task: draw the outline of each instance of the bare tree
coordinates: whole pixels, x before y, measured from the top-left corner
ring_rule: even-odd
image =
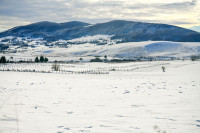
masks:
[[[166,69],[163,65],[162,67],[162,71],[165,72]]]
[[[52,65],[52,69],[55,71],[59,71],[60,69],[60,65],[56,63]]]

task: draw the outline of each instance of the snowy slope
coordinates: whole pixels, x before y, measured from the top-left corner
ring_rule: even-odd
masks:
[[[17,49],[17,53],[8,52],[8,53],[3,55],[18,57],[16,56],[29,57],[33,57],[43,55],[49,57],[57,57],[64,58],[64,57],[68,58],[68,60],[73,58],[74,57],[90,57],[99,56],[103,57],[105,55],[112,58],[134,58],[140,56],[150,56],[154,57],[158,56],[169,57],[188,57],[192,55],[196,55],[200,54],[200,43],[193,43],[189,42],[189,43],[160,42],[146,41],[148,42],[137,42],[123,43],[111,45],[98,45],[90,43],[86,43],[77,45],[69,45],[65,48],[55,47],[43,46],[45,45],[39,44],[35,45],[35,47],[17,48],[14,46],[10,47],[10,51],[16,51]]]
[[[113,71],[106,75],[90,74],[35,73],[31,72],[0,72],[0,132],[5,133],[89,133],[156,133],[200,133],[200,127],[200,80],[198,71],[200,66],[200,62],[182,61],[173,61],[169,62],[144,62],[113,64],[98,63],[76,64],[74,70],[79,71],[83,68],[87,69],[106,68],[117,68],[122,69],[127,66],[139,68],[131,71]],[[166,70],[165,74],[161,70],[161,64],[165,64]],[[36,68],[41,69],[40,65],[45,64],[33,64]],[[5,67],[12,67],[15,65],[11,64]],[[26,64],[15,64],[20,66]]]
[[[18,57],[23,58],[32,58],[32,59],[36,56],[44,55],[50,57],[58,57],[58,61],[63,59],[66,60],[76,60],[80,57],[89,57],[91,58],[95,56],[102,56],[106,55],[110,58],[134,58],[140,56],[145,56],[145,57],[149,56],[156,57],[160,56],[165,57],[173,57],[177,58],[188,57],[192,55],[200,55],[200,42],[180,42],[158,41],[151,41],[137,42],[117,43],[122,40],[117,39],[111,40],[112,36],[106,35],[96,35],[94,36],[86,36],[79,38],[68,40],[60,40],[52,42],[48,42],[41,38],[37,38],[17,37],[10,36],[2,38],[0,38],[0,48],[7,48],[6,53],[4,54],[0,53],[0,55],[11,56],[18,58]],[[54,60],[53,58],[49,60]]]

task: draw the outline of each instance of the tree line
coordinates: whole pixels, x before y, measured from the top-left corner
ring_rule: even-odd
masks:
[[[35,62],[48,62],[49,61],[47,57],[41,56],[40,57],[36,57],[35,60]],[[14,63],[14,61],[11,61],[7,60],[5,56],[1,56],[0,61],[0,63]],[[19,60],[21,61],[17,61],[21,63],[31,62],[33,61],[27,61]],[[13,57],[12,58],[13,60]]]
[[[41,57],[36,57],[35,60],[35,62],[48,62],[48,58],[43,56],[39,56]]]
[[[200,59],[200,55],[192,55],[191,58],[192,61],[199,60]]]

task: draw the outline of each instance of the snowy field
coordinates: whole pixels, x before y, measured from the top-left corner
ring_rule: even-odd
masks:
[[[0,71],[0,133],[89,133],[87,132],[96,133],[200,133],[200,77],[199,73],[200,63],[199,61],[194,62],[190,61],[166,61],[164,62],[147,62],[125,63],[116,64],[112,63],[100,63],[72,64],[61,65],[62,72],[58,73],[53,72],[47,73],[51,68],[50,64],[37,64],[38,67],[33,64],[0,65],[0,69],[3,70],[9,69],[13,71]],[[105,74],[101,74],[77,73],[80,72],[85,72],[90,71],[109,72]],[[37,68],[41,69],[36,72],[18,72],[29,69],[33,70]],[[161,67],[165,66],[167,72],[162,72]],[[67,71],[72,71],[76,73],[67,73]]]
[[[105,45],[97,45],[93,43],[87,43],[83,40],[91,39],[93,41],[90,37],[86,37],[88,38],[82,38],[83,44],[76,44],[65,45],[63,44],[65,47],[59,45],[51,46],[45,46],[43,42],[39,41],[35,41],[28,43],[30,44],[26,47],[21,47],[13,45],[10,46],[7,52],[3,53],[0,53],[0,56],[6,56],[6,58],[12,61],[26,60],[24,61],[30,60],[34,61],[35,57],[43,55],[43,56],[48,57],[51,62],[56,61],[54,60],[61,61],[81,61],[78,59],[82,58],[84,63],[86,60],[87,62],[95,58],[95,56],[103,57],[107,54],[108,59],[118,58],[133,59],[136,57],[144,56],[147,57],[149,56],[154,57],[160,57],[158,56],[167,57],[185,58],[189,59],[191,55],[199,55],[200,53],[200,43],[198,42],[179,42],[157,41],[153,41],[135,42],[131,42],[115,44],[114,45],[109,43]],[[10,57],[15,57],[11,60]],[[80,39],[76,39],[74,40],[79,40]]]

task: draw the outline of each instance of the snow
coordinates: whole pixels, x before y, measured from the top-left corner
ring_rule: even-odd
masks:
[[[0,44],[9,45],[9,47],[6,52],[0,54],[0,56],[13,57],[17,60],[20,58],[31,59],[34,57],[42,55],[49,57],[56,57],[57,60],[74,60],[74,58],[79,59],[83,57],[88,61],[88,57],[90,59],[95,56],[99,56],[102,57],[106,55],[110,58],[136,58],[142,56],[149,57],[147,56],[156,57],[160,56],[172,58],[188,58],[192,55],[200,55],[200,42],[181,42],[159,41],[154,41],[134,42],[120,43],[116,44],[117,42],[121,42],[121,40],[112,40],[112,35],[95,35],[93,36],[86,36],[70,40],[60,40],[52,42],[48,42],[40,38],[15,37],[11,36],[2,38],[0,38]],[[51,61],[55,61],[55,58],[52,58]]]
[[[155,62],[117,63],[102,63],[60,64],[63,69],[76,71],[89,70],[109,71],[109,74],[74,74],[52,73],[19,72],[9,71],[0,71],[0,132],[7,133],[61,133],[79,133],[83,132],[102,133],[154,133],[158,132],[175,133],[200,133],[200,78],[198,72],[200,65],[199,61],[194,62],[190,61],[157,61]],[[49,62],[44,64],[19,64],[1,65],[0,69],[13,67],[24,69],[29,68],[48,69],[52,66]],[[167,72],[162,72],[161,67],[165,66]],[[115,68],[114,72],[109,70]]]
[[[32,45],[36,47],[22,47],[10,46],[8,52],[3,54],[1,53],[0,52],[0,56],[14,57],[17,61],[19,57],[20,58],[32,58],[38,56],[43,55],[47,57],[52,61],[57,60],[74,60],[74,58],[78,59],[79,61],[79,58],[83,58],[87,60],[87,58],[94,58],[94,56],[98,56],[103,57],[106,55],[110,58],[133,58],[141,56],[147,56],[156,57],[160,56],[164,57],[185,58],[190,58],[191,55],[199,55],[200,53],[200,43],[198,42],[171,42],[155,41],[135,42],[123,43],[111,45],[98,45],[90,43],[85,43],[76,45],[72,44],[70,44],[65,47],[54,46],[48,47],[50,46],[45,46],[43,41],[35,41],[33,40],[27,44]],[[100,35],[96,37],[98,38],[102,37]],[[92,39],[87,37],[86,37],[85,39]],[[64,41],[65,40],[60,40],[60,42]],[[46,51],[50,51],[51,52],[46,52]],[[56,57],[56,59],[54,58],[52,57]]]
[[[16,37],[13,36],[5,36],[7,37],[0,38],[0,42],[1,41],[4,39],[12,39]]]
[[[57,41],[50,43],[53,44],[57,44],[61,45],[59,44],[68,45],[70,44],[75,45],[90,43],[92,44],[107,45],[112,45],[117,43],[115,42],[120,42],[123,40],[119,39],[113,39],[115,40],[110,39],[115,35],[103,35],[99,34],[97,35],[90,36],[88,35],[89,36],[84,36],[82,37],[69,40],[63,40],[61,39]]]
[[[70,40],[68,41],[71,42],[90,42],[98,40],[110,40],[111,37],[115,35],[109,36],[111,35],[95,35],[93,36],[85,36],[83,37]]]

